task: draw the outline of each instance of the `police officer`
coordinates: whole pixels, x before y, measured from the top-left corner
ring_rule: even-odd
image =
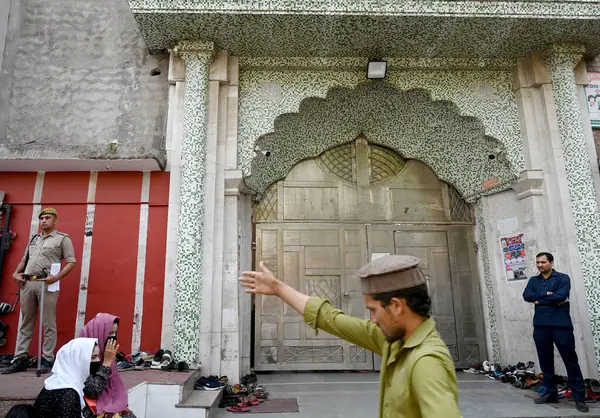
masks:
[[[56,308],[59,292],[48,292],[48,285],[63,279],[72,270],[76,262],[72,241],[68,235],[56,230],[57,212],[54,208],[44,208],[39,215],[40,225],[42,232],[32,237],[29,243],[22,260],[17,267],[13,275],[14,280],[20,288],[21,314],[21,322],[18,333],[14,359],[9,367],[4,370],[1,374],[11,374],[27,370],[28,351],[32,338],[37,317],[41,290],[40,281],[44,281],[44,293],[43,320],[44,335],[43,356],[41,363],[42,372],[46,373],[51,370],[54,359],[54,351],[57,341],[56,318]],[[64,260],[66,264],[58,274],[51,276],[50,271],[52,263],[60,263]]]
[[[247,293],[270,295],[276,295],[303,316],[305,321],[316,330],[321,329],[345,340],[370,350],[382,356],[382,367],[380,378],[379,418],[462,417],[458,407],[458,391],[454,364],[448,349],[435,328],[435,321],[430,315],[431,302],[425,278],[418,266],[420,260],[412,256],[401,255],[382,257],[361,268],[356,274],[360,280],[366,306],[370,311],[370,321],[348,316],[324,299],[303,294],[275,278],[273,274],[260,262],[260,272],[244,272],[240,281]]]
[[[554,345],[556,345],[567,370],[569,386],[572,390],[577,409],[581,412],[588,412],[586,401],[585,384],[579,364],[575,348],[575,341],[572,322],[569,311],[570,307],[569,298],[571,285],[569,276],[553,269],[554,258],[552,254],[545,252],[536,255],[536,265],[540,273],[530,279],[523,294],[524,301],[535,304],[535,312],[533,321],[534,329],[533,335],[543,376],[543,383],[546,390],[545,394],[534,400],[536,404],[558,403],[558,394],[555,380],[554,359]]]

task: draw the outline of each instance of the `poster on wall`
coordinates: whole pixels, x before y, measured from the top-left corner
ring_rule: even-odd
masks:
[[[594,72],[596,73],[588,73],[590,84],[585,87],[585,94],[587,102],[588,109],[591,122],[591,126],[595,128],[600,128],[600,73]]]
[[[527,279],[526,267],[527,269],[526,260],[526,252],[524,244],[523,234],[517,234],[515,235],[506,236],[500,238],[503,262],[504,264],[506,277],[508,281],[524,280]]]

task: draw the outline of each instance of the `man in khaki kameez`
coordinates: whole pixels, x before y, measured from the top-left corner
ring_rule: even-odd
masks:
[[[54,359],[54,352],[57,342],[56,309],[59,291],[49,291],[47,286],[62,279],[72,270],[76,262],[73,245],[69,235],[56,231],[57,211],[52,208],[46,208],[40,212],[39,219],[42,232],[33,236],[29,242],[22,260],[17,267],[13,275],[14,280],[20,288],[21,316],[21,321],[18,333],[14,358],[10,366],[3,370],[2,374],[10,374],[25,371],[27,367],[28,351],[33,336],[35,324],[38,314],[38,308],[43,310],[43,325],[44,333],[43,356],[41,363],[41,372],[46,373],[51,370]],[[58,274],[50,275],[51,264],[61,263],[64,258],[65,264]],[[44,288],[44,305],[40,308],[41,286],[42,281]]]
[[[366,307],[370,310],[370,321],[348,316],[324,299],[303,294],[275,278],[273,274],[260,262],[260,272],[245,272],[240,280],[247,293],[270,295],[276,295],[302,315],[307,323],[316,330],[321,329],[329,333],[370,350],[382,356],[380,380],[379,418],[456,418],[461,416],[458,406],[458,392],[454,364],[448,349],[435,328],[435,321],[430,315],[431,302],[425,278],[418,266],[420,260],[411,256],[400,255],[382,257],[361,268],[356,274],[360,279]]]

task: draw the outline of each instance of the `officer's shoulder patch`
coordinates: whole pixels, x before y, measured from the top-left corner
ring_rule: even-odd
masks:
[[[70,236],[66,233],[61,232],[57,231],[57,234],[61,235],[65,237],[69,237],[70,239]]]

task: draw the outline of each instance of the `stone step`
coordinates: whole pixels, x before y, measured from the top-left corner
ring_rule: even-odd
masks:
[[[189,395],[185,401],[181,403],[176,405],[176,408],[195,408],[210,409],[214,407],[218,406],[222,396],[223,388],[218,389],[220,390],[213,391],[199,390],[195,390]]]

